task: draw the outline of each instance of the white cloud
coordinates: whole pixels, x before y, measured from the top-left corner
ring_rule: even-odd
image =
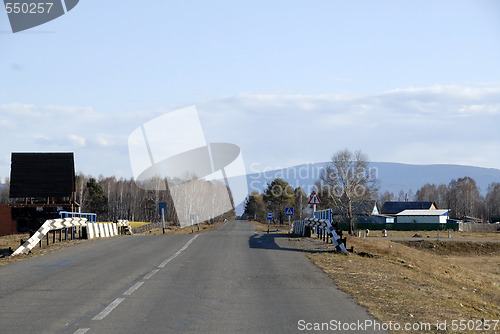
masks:
[[[86,146],[86,142],[85,138],[77,135],[70,135],[69,137],[70,143],[71,141],[72,146],[79,147],[84,147]]]
[[[320,95],[282,94],[243,94],[200,102],[192,101],[197,107],[207,142],[227,142],[239,145],[247,165],[259,163],[261,168],[292,165],[328,160],[338,149],[364,150],[373,161],[390,161],[408,163],[455,163],[500,168],[500,137],[496,128],[500,121],[500,84],[477,84],[398,89],[376,94],[324,94]],[[133,130],[151,119],[184,106],[172,106],[114,114],[101,113],[90,107],[68,106],[37,106],[25,104],[0,105],[0,139],[3,144],[0,148],[0,156],[7,156],[16,151],[74,151],[77,164],[76,168],[86,173],[110,175],[116,172],[130,173],[117,176],[131,176],[127,147],[127,138]],[[1,163],[0,176],[10,175],[9,163]]]
[[[86,146],[86,142],[85,138],[74,134],[70,134],[66,135],[57,135],[55,136],[37,135],[34,136],[33,145],[34,143],[32,150],[40,149],[45,150],[47,149],[52,150],[72,150],[82,148]]]
[[[10,129],[15,128],[15,123],[8,119],[0,119],[0,128],[2,128],[4,132],[7,129],[12,128]]]
[[[93,137],[93,141],[98,145],[105,147],[107,147],[115,145],[115,138],[112,136],[105,134],[99,134]]]
[[[372,159],[413,163],[449,163],[472,164],[500,168],[500,157],[492,156],[484,148],[499,150],[500,140],[496,134],[495,125],[500,123],[500,84],[467,86],[440,86],[400,89],[370,95],[350,94],[315,95],[248,94],[219,99],[199,104],[202,122],[209,141],[229,140],[241,146],[248,164],[255,160],[269,165],[287,165],[301,161],[306,162],[327,160],[336,150],[344,148],[361,149],[369,154]]]
[[[54,105],[44,106],[38,106],[31,104],[14,103],[8,104],[0,105],[0,115],[4,117],[8,117],[12,119],[22,121],[21,123],[32,122],[34,121],[38,122],[40,121],[44,123],[51,122],[55,120],[72,120],[75,124],[82,123],[95,122],[106,117],[104,114],[96,112],[94,108],[86,106],[82,107],[68,106],[58,106]]]

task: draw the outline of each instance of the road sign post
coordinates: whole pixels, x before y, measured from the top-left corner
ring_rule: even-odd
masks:
[[[268,226],[267,233],[270,233],[270,222],[273,218],[273,213],[272,211],[268,211],[267,216]]]
[[[190,219],[192,231],[193,234],[194,232],[194,227],[193,227],[196,216],[195,214],[190,214]]]
[[[294,208],[292,207],[286,207],[285,210],[285,215],[288,216],[288,224],[289,230],[288,228],[288,233],[290,233],[291,229],[291,216],[295,215],[294,214]]]
[[[162,224],[163,234],[165,234],[165,211],[162,207],[161,213],[162,217]]]
[[[321,202],[317,194],[314,192],[311,196],[309,201],[308,203],[309,205],[313,205],[313,218],[316,211],[316,205],[320,205],[321,203]]]
[[[162,219],[162,224],[163,234],[165,234],[165,216],[167,208],[167,206],[166,202],[160,202],[159,205],[159,211],[161,215]]]

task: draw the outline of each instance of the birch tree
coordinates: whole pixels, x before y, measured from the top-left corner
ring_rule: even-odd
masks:
[[[354,234],[356,230],[356,217],[353,208],[354,202],[375,199],[378,191],[377,169],[370,169],[367,155],[359,151],[353,153],[346,149],[337,152],[332,156],[331,161],[326,166],[320,177],[319,183],[321,187],[322,193],[326,195],[328,199],[333,205],[337,212],[340,212],[342,217],[347,222],[349,234]]]

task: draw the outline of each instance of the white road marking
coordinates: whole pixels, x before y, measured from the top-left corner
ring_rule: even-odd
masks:
[[[144,280],[148,280],[149,279],[161,269],[156,269],[154,270],[153,270],[145,276],[143,278]]]
[[[145,283],[143,282],[139,282],[135,284],[124,293],[122,294],[124,295],[128,295],[128,296],[130,295],[136,290],[143,284]]]
[[[164,268],[167,264],[182,253],[183,251],[187,249],[190,245],[199,235],[195,235],[180,249],[173,255],[161,263],[158,268],[153,270],[142,279],[149,279],[161,269],[159,268]],[[125,298],[117,298],[102,311],[98,315],[93,318],[93,320],[102,320],[114,310],[121,302],[125,300]],[[130,295],[141,286],[145,282],[137,282],[122,295]],[[77,330],[74,334],[85,334],[90,328],[86,328]]]
[[[91,329],[89,328],[81,328],[83,329],[79,329],[73,334],[84,334]]]
[[[185,250],[189,247],[189,245],[200,235],[196,235],[188,241],[184,246],[173,255],[167,259],[158,266],[158,268],[162,268],[164,267],[171,261],[179,255]]]
[[[92,319],[95,320],[101,320],[103,319],[112,311],[124,300],[126,300],[123,298],[117,298],[100,313]]]

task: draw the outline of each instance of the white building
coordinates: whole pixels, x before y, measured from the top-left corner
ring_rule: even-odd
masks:
[[[441,210],[405,210],[401,212],[396,215],[397,223],[408,223],[431,224],[445,224],[449,216],[449,210]]]

